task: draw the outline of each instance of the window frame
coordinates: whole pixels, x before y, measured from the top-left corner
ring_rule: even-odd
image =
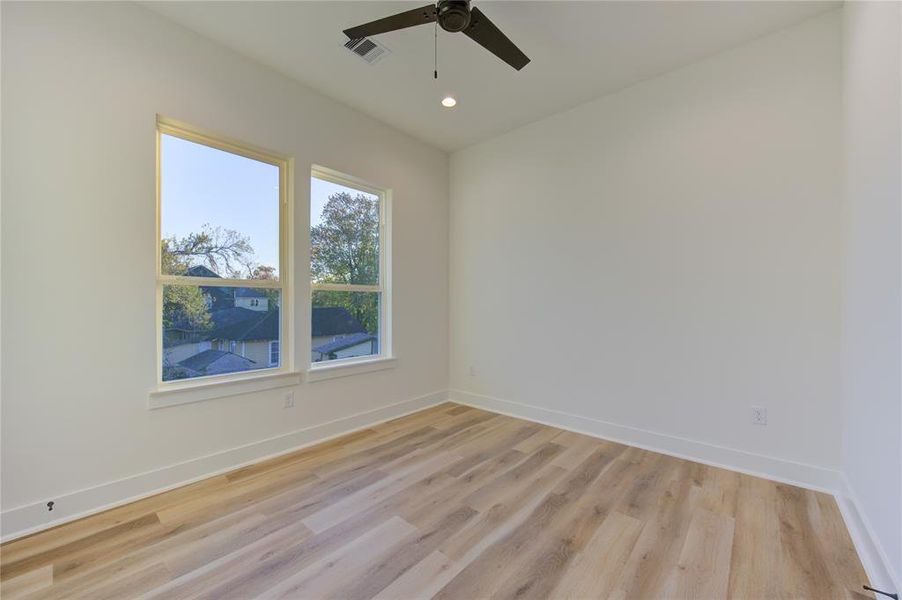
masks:
[[[391,208],[392,190],[324,166],[313,164],[309,176],[379,197],[379,275],[377,284],[343,284],[315,283],[312,278],[311,265],[312,247],[310,214],[311,204],[311,194],[307,200],[308,279],[309,285],[307,324],[312,324],[313,296],[314,291],[366,292],[379,294],[379,326],[378,330],[379,354],[317,362],[312,361],[312,338],[308,334],[306,358],[308,365],[308,381],[314,381],[357,372],[368,372],[373,364],[384,364],[386,368],[394,365],[396,359],[392,347],[391,256]],[[358,369],[347,369],[350,367],[361,367]]]
[[[281,340],[272,340],[269,342],[268,355],[268,363],[271,367],[276,365],[281,362]],[[272,360],[274,344],[276,348],[276,353],[279,359],[275,364]]]
[[[156,389],[150,394],[150,408],[242,393],[248,386],[248,380],[265,380],[270,383],[251,384],[262,389],[300,383],[290,352],[294,346],[293,329],[294,310],[292,276],[292,184],[293,160],[288,157],[236,140],[197,128],[191,125],[157,115],[156,123],[155,212],[155,283],[156,287],[155,320],[157,345],[156,360]],[[163,288],[167,285],[210,286],[210,278],[162,274],[162,185],[162,135],[168,135],[271,165],[279,168],[279,280],[267,280],[222,278],[215,281],[218,287],[273,289],[280,291],[280,364],[253,370],[168,381],[163,381]],[[190,395],[184,400],[170,398],[170,394],[207,387],[214,391],[215,395],[203,393]],[[228,383],[242,384],[231,392],[223,386]]]

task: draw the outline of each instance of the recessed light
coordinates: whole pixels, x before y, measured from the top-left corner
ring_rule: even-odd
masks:
[[[447,108],[451,108],[455,106],[457,102],[455,98],[451,96],[446,96],[441,102],[442,105]]]

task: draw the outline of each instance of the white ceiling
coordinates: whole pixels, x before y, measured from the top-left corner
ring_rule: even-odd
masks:
[[[376,36],[392,54],[370,66],[344,48],[342,29],[427,3],[421,2],[376,1],[276,2],[189,1],[145,3],[150,9],[273,68],[329,96],[445,150],[455,150],[745,42],[839,6],[836,2],[803,1],[656,2],[634,1],[579,2],[557,1],[474,1],[533,61],[518,73],[463,35],[439,32],[439,80],[433,80],[433,26],[422,26]],[[450,93],[460,101],[453,110],[441,108],[440,99]]]

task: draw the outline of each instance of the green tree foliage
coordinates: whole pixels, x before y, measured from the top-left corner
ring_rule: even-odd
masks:
[[[179,324],[186,325],[191,331],[205,331],[212,328],[212,321],[206,300],[199,287],[190,286],[169,285],[164,287],[163,302],[163,328],[167,329]]]
[[[212,322],[205,297],[198,287],[190,286],[166,285],[163,291],[163,326],[164,330],[171,328],[178,324],[195,331],[202,331],[209,330],[212,326]],[[174,237],[161,240],[161,266],[163,274],[176,275],[183,275],[191,265],[192,256],[183,251],[191,245],[188,239],[196,239],[199,234],[190,234],[185,240],[179,240]]]
[[[329,196],[322,213],[322,221],[311,228],[311,269],[313,280],[318,283],[377,284],[379,279],[379,200],[363,194],[352,195],[346,192],[340,192]],[[313,294],[313,307],[344,307],[360,322],[367,332],[376,333],[378,328],[378,293],[346,292],[316,290]]]
[[[311,267],[314,281],[321,283],[374,284],[378,283],[379,231],[379,213],[378,200],[361,194],[353,197],[344,191],[330,196],[322,211],[322,222],[311,229]]]

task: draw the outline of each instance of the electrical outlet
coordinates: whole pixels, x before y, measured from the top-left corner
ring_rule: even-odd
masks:
[[[752,424],[757,425],[767,425],[767,409],[763,407],[751,407],[751,418]]]
[[[288,392],[284,397],[284,404],[283,408],[287,409],[294,407],[294,392]]]

